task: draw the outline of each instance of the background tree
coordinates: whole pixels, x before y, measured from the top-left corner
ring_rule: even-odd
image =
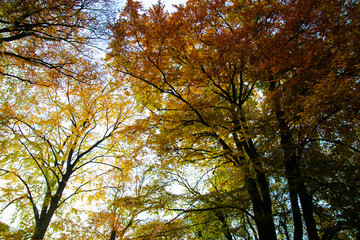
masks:
[[[75,63],[81,53],[85,55],[84,48],[87,45],[92,44],[104,37],[104,31],[99,29],[106,29],[107,20],[112,16],[109,6],[105,6],[109,1],[95,0],[82,0],[60,1],[44,0],[40,1],[34,0],[27,0],[23,1],[17,0],[5,0],[0,3],[0,51],[1,55],[0,66],[0,72],[2,81],[6,80],[8,77],[31,83],[44,84],[53,84],[59,74],[70,76],[78,80],[82,80],[87,79],[86,75],[76,72],[70,66]],[[40,80],[35,73],[43,73],[43,77]],[[91,49],[87,49],[87,55]]]
[[[71,198],[82,193],[94,190],[93,180],[112,170],[116,169],[107,158],[111,157],[116,158],[120,147],[118,131],[131,112],[125,99],[118,98],[119,91],[101,78],[100,72],[93,74],[93,81],[87,83],[75,82],[68,78],[62,79],[62,84],[55,87],[40,87],[33,85],[31,89],[33,93],[28,92],[26,98],[22,97],[23,102],[14,102],[15,106],[22,107],[18,110],[21,114],[12,116],[6,125],[6,137],[2,142],[7,148],[3,150],[1,161],[2,181],[9,183],[2,188],[2,194],[3,210],[10,205],[15,205],[17,212],[14,216],[20,227],[26,226],[33,234],[32,239],[43,239],[49,225],[57,210],[64,205]],[[83,70],[87,70],[86,66],[82,66]],[[28,98],[29,94],[32,98]],[[100,163],[101,167],[97,167]]]
[[[161,211],[168,200],[164,194],[167,183],[160,181],[152,169],[153,167],[135,157],[138,154],[139,148],[131,156],[128,161],[122,160],[121,174],[118,170],[108,175],[106,183],[103,183],[104,189],[104,193],[107,198],[98,202],[98,208],[90,213],[89,224],[94,230],[92,236],[96,236],[100,239],[110,239],[108,240],[136,238],[138,229],[142,229],[145,224],[149,221],[147,218],[160,210]]]
[[[254,67],[257,73],[254,77],[265,83],[263,93],[267,96],[270,106],[270,110],[276,118],[280,145],[282,149],[292,208],[295,231],[294,238],[299,239],[303,238],[301,217],[303,216],[309,239],[319,239],[317,230],[313,203],[317,205],[328,197],[319,196],[319,189],[327,188],[318,186],[317,190],[308,188],[311,182],[309,172],[308,164],[312,165],[311,169],[317,169],[316,165],[331,166],[332,156],[323,153],[333,148],[342,149],[342,155],[337,155],[339,166],[344,161],[355,169],[359,167],[349,155],[358,154],[357,125],[354,120],[358,118],[358,105],[353,103],[358,100],[358,87],[359,66],[356,59],[359,54],[356,37],[359,33],[358,6],[353,1],[333,1],[326,3],[313,1],[303,2],[291,1],[287,4],[269,5],[260,10],[254,11],[254,15],[259,17],[259,27],[266,30],[259,32],[254,41],[258,50],[257,57],[259,61]],[[354,191],[357,187],[352,184],[350,179],[343,181],[340,176],[335,178]],[[345,165],[341,169],[337,169],[338,174],[348,174]],[[334,172],[329,171],[325,173],[330,178]],[[298,205],[300,199],[302,214]],[[322,229],[324,236],[328,230]],[[333,184],[325,181],[324,185]],[[353,204],[357,205],[355,196]],[[327,132],[326,136],[322,135]]]
[[[177,212],[177,217],[182,216],[188,225],[189,231],[193,233],[196,239],[236,239],[237,236],[252,238],[257,239],[256,232],[248,229],[248,224],[254,225],[253,218],[254,216],[248,212],[250,202],[245,193],[244,179],[238,178],[239,169],[231,164],[224,164],[213,169],[207,169],[203,167],[198,169],[193,166],[186,166],[183,170],[175,169],[171,170],[172,179],[182,186],[183,191],[177,196],[178,201],[168,208]]]

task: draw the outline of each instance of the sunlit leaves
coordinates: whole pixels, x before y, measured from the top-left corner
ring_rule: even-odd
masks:
[[[350,1],[309,2],[293,1],[258,2],[248,1],[188,1],[185,6],[179,6],[174,13],[168,14],[160,3],[145,11],[137,1],[128,1],[117,22],[112,28],[114,34],[111,44],[111,52],[108,56],[109,61],[120,76],[126,75],[140,110],[148,116],[144,121],[138,119],[139,129],[145,130],[148,145],[161,157],[163,168],[185,166],[192,162],[196,167],[215,168],[231,163],[237,166],[240,172],[230,173],[244,178],[246,188],[253,204],[254,219],[258,226],[260,238],[268,239],[269,235],[262,233],[259,222],[271,215],[271,203],[282,209],[286,206],[270,200],[265,175],[270,176],[270,181],[285,178],[284,167],[290,160],[303,161],[305,165],[296,169],[298,186],[302,185],[302,196],[307,195],[310,204],[302,206],[304,211],[311,209],[311,198],[306,191],[311,181],[303,180],[302,171],[306,172],[306,158],[318,151],[330,156],[334,152],[342,163],[341,156],[348,161],[353,161],[349,153],[358,153],[358,127],[355,120],[358,115],[357,101],[358,97],[358,44],[355,36],[359,34],[358,6]],[[273,197],[285,186],[272,185]],[[282,223],[288,223],[287,217],[279,209]],[[315,234],[309,234],[310,239],[318,239],[315,226]],[[288,179],[290,191],[292,180]],[[265,229],[273,228],[270,223]],[[270,210],[263,207],[270,206]]]
[[[9,222],[20,229],[4,228],[0,233],[7,237],[34,233],[33,238],[42,238],[47,230],[47,236],[65,239],[154,238],[162,237],[212,239],[216,238],[303,239],[305,225],[309,239],[352,236],[358,231],[359,187],[356,181],[359,165],[359,8],[356,1],[210,1],[190,0],[170,14],[161,2],[145,10],[138,1],[129,0],[119,14],[117,22],[110,25],[111,32],[107,68],[101,68],[88,46],[100,39],[98,28],[109,29],[100,23],[108,16],[100,0],[28,1],[3,1],[0,5],[0,72],[1,76],[0,113],[1,132],[0,153],[1,198],[4,212],[17,212]]]
[[[104,8],[105,1],[100,1],[96,0],[92,1],[54,1],[50,0],[40,1],[27,0],[25,1],[2,1],[0,8],[1,9],[0,16],[1,21],[0,26],[0,32],[1,56],[0,67],[1,79],[13,78],[19,81],[48,85],[56,83],[56,78],[60,75],[72,76],[75,79],[82,81],[90,77],[86,74],[81,74],[72,68],[73,64],[78,61],[79,56],[85,48],[86,44],[92,44],[94,40],[99,40],[101,35],[97,28],[97,24],[106,24],[103,20],[105,15],[109,15],[109,8],[106,12]]]
[[[41,228],[43,214],[50,214],[50,219],[56,209],[63,205],[63,201],[85,192],[97,190],[96,183],[103,175],[117,168],[115,162],[108,161],[121,152],[119,137],[116,133],[127,120],[132,113],[129,107],[131,106],[126,98],[115,100],[117,95],[121,94],[118,89],[114,89],[102,73],[93,66],[92,80],[86,83],[65,78],[61,78],[56,86],[42,86],[30,85],[27,92],[28,97],[24,97],[20,105],[22,109],[17,110],[20,114],[12,115],[4,127],[4,133],[9,137],[3,140],[5,144],[11,142],[11,148],[4,149],[1,162],[3,177],[12,183],[10,187],[2,189],[9,194],[3,195],[5,204],[18,204],[21,218],[27,221],[34,219],[37,228]],[[87,71],[92,63],[81,61],[78,68],[78,72]],[[106,165],[102,165],[102,161],[106,161]],[[63,189],[68,184],[68,190]],[[96,168],[97,163],[102,167]],[[24,214],[24,209],[29,214]],[[30,206],[27,210],[24,206]]]

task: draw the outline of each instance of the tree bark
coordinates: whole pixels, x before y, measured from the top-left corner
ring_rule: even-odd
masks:
[[[296,178],[294,166],[295,164],[294,160],[292,156],[290,161],[286,161],[285,164],[286,173],[288,181],[288,186],[289,190],[291,207],[292,211],[294,226],[294,240],[302,240],[303,238],[303,226],[301,217],[301,213],[298,201],[298,195],[296,183]]]
[[[275,113],[279,128],[280,135],[281,141],[281,146],[283,150],[284,159],[285,165],[286,175],[288,182],[289,191],[294,224],[294,239],[301,240],[303,237],[301,214],[298,203],[298,197],[299,197],[302,209],[307,232],[310,240],[319,240],[316,224],[313,214],[313,209],[312,198],[308,193],[306,189],[303,177],[302,177],[298,161],[297,150],[291,138],[291,135],[289,127],[284,118],[284,112],[281,110],[279,101],[280,100],[276,99],[274,104],[275,108]]]
[[[303,240],[303,226],[301,217],[301,213],[298,201],[298,183],[297,185],[299,170],[297,166],[297,158],[293,144],[290,136],[289,129],[283,117],[284,113],[281,111],[279,109],[278,103],[276,103],[276,112],[275,112],[280,131],[281,145],[283,151],[285,168],[286,175],[288,183],[288,186],[290,197],[291,208],[293,217],[294,227],[294,240]]]
[[[115,240],[116,238],[116,230],[112,230],[110,237],[110,239],[108,240]]]
[[[226,219],[222,211],[223,210],[219,210],[215,212],[215,214],[221,223],[222,227],[222,230],[224,235],[227,240],[233,240],[233,238],[228,225],[226,221]]]
[[[260,240],[277,240],[275,227],[273,219],[272,208],[272,204],[269,185],[261,164],[259,161],[259,155],[253,143],[252,139],[248,139],[240,140],[235,131],[233,135],[238,151],[245,151],[249,158],[253,166],[247,168],[248,175],[245,180],[246,181],[247,191],[251,199],[252,204],[254,213],[254,219],[257,227]],[[233,118],[234,125],[244,130],[246,129],[246,121],[243,117],[239,119],[237,117],[234,113]],[[255,178],[251,177],[250,168],[253,168],[253,171],[255,171]]]
[[[282,147],[284,152],[286,173],[290,195],[291,201],[291,205],[293,214],[294,228],[294,239],[298,239],[301,240],[303,236],[302,226],[301,215],[298,203],[298,197],[299,197],[302,209],[307,232],[310,240],[319,240],[316,224],[313,214],[313,205],[311,196],[308,194],[303,178],[301,174],[297,156],[296,155],[295,150],[288,146],[292,145],[290,137],[283,137],[282,135],[282,139],[285,138],[289,140],[286,142],[282,141]],[[280,135],[285,133],[280,129]]]
[[[308,235],[309,239],[312,240],[319,240],[319,236],[318,236],[316,224],[313,213],[313,207],[312,198],[308,193],[305,187],[304,181],[303,180],[301,176],[299,176],[298,187],[299,191],[299,195],[304,218]]]
[[[271,210],[271,203],[272,202],[268,203],[263,199],[261,197],[258,189],[258,185],[254,179],[247,178],[246,183],[247,187],[247,191],[250,196],[253,207],[254,217],[255,222],[257,227],[260,240],[277,240],[276,236],[275,227],[273,220],[273,216]],[[269,208],[270,205],[270,210]]]
[[[272,206],[269,184],[267,180],[261,164],[259,161],[259,156],[251,139],[243,142],[243,145],[245,150],[252,162],[256,175],[256,179],[248,180],[248,192],[251,197],[254,210],[255,220],[258,228],[259,236],[260,240],[265,240],[277,239],[276,234],[275,226],[273,221]]]
[[[63,179],[62,180],[59,184],[59,186],[55,194],[56,195],[51,196],[50,205],[49,203],[49,208],[46,207],[42,209],[41,214],[40,212],[40,217],[36,223],[35,231],[34,232],[31,239],[34,240],[41,240],[43,239],[48,227],[55,212],[59,206],[59,202],[62,196],[64,190],[69,179],[71,174],[67,173],[69,174],[64,175]]]

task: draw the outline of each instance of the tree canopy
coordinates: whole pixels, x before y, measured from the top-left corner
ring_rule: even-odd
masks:
[[[57,239],[269,239],[357,239],[360,235],[360,187],[358,178],[360,167],[360,76],[360,6],[357,1],[306,1],[190,0],[176,7],[174,12],[167,12],[161,2],[145,10],[137,0],[128,0],[115,18],[110,11],[111,2],[92,0],[52,1],[3,1],[0,16],[0,40],[2,57],[0,61],[1,97],[0,127],[1,139],[0,157],[2,213],[12,216],[0,225],[0,234],[6,238]],[[95,43],[109,33],[108,50],[104,60],[91,53]],[[114,21],[104,22],[112,17]]]

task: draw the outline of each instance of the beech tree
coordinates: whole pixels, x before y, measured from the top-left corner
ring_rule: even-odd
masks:
[[[338,164],[350,165],[355,169],[359,169],[358,160],[358,104],[359,64],[358,59],[359,9],[357,3],[352,1],[285,1],[193,1],[188,1],[185,6],[178,6],[176,12],[168,14],[160,3],[145,11],[138,2],[129,0],[118,21],[112,28],[113,36],[109,58],[116,72],[127,75],[132,92],[138,102],[149,114],[145,124],[151,129],[156,126],[149,143],[161,156],[167,156],[166,164],[180,166],[185,162],[216,164],[231,163],[242,171],[236,175],[244,179],[243,185],[252,204],[251,209],[260,239],[276,239],[278,234],[274,222],[282,216],[282,211],[273,207],[287,207],[274,201],[276,185],[268,182],[287,179],[287,190],[281,186],[285,200],[291,204],[292,229],[283,234],[296,239],[303,239],[303,224],[309,239],[318,239],[336,235],[339,230],[349,229],[352,235],[358,231],[353,223],[341,220],[324,224],[325,205],[336,206],[330,203],[329,193],[336,190],[325,186],[328,180],[311,178],[309,168],[316,170],[314,163],[325,165],[327,160],[338,158]],[[355,190],[349,171],[336,169],[345,174],[341,184]],[[329,190],[315,192],[315,184]],[[330,172],[327,179],[336,178],[336,172]],[[352,207],[357,208],[358,197],[354,197]],[[330,155],[339,150],[347,155]],[[336,228],[335,233],[327,232]],[[329,226],[319,229],[319,225]]]
[[[181,8],[170,17],[163,10],[163,6],[158,5],[149,10],[147,15],[141,15],[137,12],[140,6],[135,2],[129,0],[122,17],[114,31],[115,39],[112,46],[115,59],[117,70],[143,81],[132,85],[136,94],[147,85],[153,88],[143,101],[151,111],[156,111],[153,116],[158,115],[162,125],[165,139],[155,139],[155,144],[169,142],[159,147],[165,152],[179,151],[183,148],[195,153],[194,155],[212,153],[224,161],[229,161],[243,169],[244,183],[253,205],[255,219],[261,239],[275,239],[276,235],[272,214],[269,184],[260,160],[261,156],[256,148],[248,126],[248,122],[244,109],[255,84],[246,74],[248,71],[246,65],[250,58],[251,48],[247,47],[245,53],[233,54],[238,53],[237,49],[244,49],[248,41],[238,41],[234,39],[226,44],[222,41],[219,33],[223,31],[231,33],[226,21],[221,18],[222,14],[219,9],[224,5],[220,2],[188,2],[186,8]],[[195,136],[188,139],[186,135]]]
[[[94,72],[92,78],[97,79],[87,83],[74,82],[70,79],[63,79],[61,86],[51,87],[39,87],[35,85],[30,89],[33,94],[28,93],[26,97],[21,97],[22,102],[14,102],[21,114],[14,114],[7,122],[3,133],[5,137],[2,141],[1,171],[2,181],[9,185],[1,188],[2,195],[3,211],[12,204],[18,212],[13,215],[20,227],[24,227],[32,233],[32,239],[43,239],[52,219],[56,213],[69,199],[90,191],[95,191],[97,187],[95,180],[108,172],[118,168],[117,157],[121,152],[119,137],[117,133],[124,122],[132,112],[126,100],[116,99],[119,94],[118,90],[102,79]],[[29,94],[34,98],[29,100]],[[88,70],[85,66],[82,70]]]
[[[248,230],[244,232],[242,226],[249,223],[254,224],[252,214],[246,210],[250,207],[250,202],[244,192],[245,190],[242,185],[243,179],[238,177],[239,169],[231,164],[223,164],[212,169],[197,169],[192,166],[184,167],[184,170],[174,169],[171,172],[172,179],[182,186],[186,192],[177,196],[178,203],[168,207],[177,213],[177,217],[183,217],[188,226],[190,232],[198,239],[207,239],[211,238],[226,239],[235,239],[238,237],[257,238],[256,231]]]
[[[46,238],[71,239],[97,238],[102,239],[132,238],[151,239],[167,238],[176,239],[309,239],[313,240],[354,239],[360,237],[360,188],[358,178],[360,167],[359,121],[360,117],[359,65],[360,7],[356,0],[291,0],[287,1],[189,0],[169,14],[161,2],[145,10],[137,0],[128,0],[113,24],[106,24],[108,18],[113,16],[110,2],[105,0],[38,1],[32,0],[16,1],[5,0],[0,3],[0,182],[0,214],[11,214],[11,219],[1,218],[0,236],[9,239],[42,239]],[[93,47],[111,31],[106,63],[95,56]]]
[[[112,17],[110,9],[106,4],[110,1],[94,0],[73,0],[69,1],[37,0],[27,0],[23,1],[17,0],[5,0],[0,3],[0,53],[2,57],[0,61],[0,73],[1,79],[13,78],[25,82],[48,85],[53,83],[59,74],[70,76],[80,81],[85,79],[87,75],[82,75],[78,72],[74,71],[71,67],[83,52],[86,45],[93,45],[101,38],[106,38],[104,30],[101,30],[100,26],[106,26],[108,18]],[[43,77],[39,79],[36,74],[42,71]],[[86,49],[88,56],[91,49]]]
[[[300,165],[303,160],[307,164],[306,160],[317,161],[308,153],[323,152],[333,148],[341,148],[345,151],[341,157],[337,156],[341,165],[341,158],[347,158],[347,164],[353,164],[353,159],[346,156],[345,152],[358,154],[358,142],[354,136],[349,138],[349,132],[356,131],[358,125],[354,121],[358,112],[358,105],[353,103],[358,100],[358,87],[359,66],[356,59],[359,53],[355,35],[359,34],[358,7],[353,1],[339,2],[331,2],[331,8],[326,4],[314,1],[302,2],[294,2],[284,5],[265,7],[261,12],[255,12],[262,17],[259,25],[265,30],[255,40],[259,56],[264,56],[261,63],[254,66],[257,72],[254,76],[263,82],[267,81],[268,91],[265,92],[277,122],[289,191],[294,223],[294,239],[303,239],[302,215],[303,216],[309,239],[319,239],[315,218],[313,196],[318,199],[319,195],[306,187],[310,182]],[[333,132],[325,137],[324,133],[329,131],[329,124],[337,126],[346,124],[342,131],[332,129]],[[325,154],[329,162],[331,158],[330,154]],[[299,200],[301,205],[302,217],[298,204]],[[324,229],[324,237],[328,229]],[[340,84],[337,88],[334,84]]]
[[[96,237],[98,239],[109,239],[109,240],[134,238],[137,237],[136,232],[146,224],[148,220],[142,219],[140,215],[150,215],[162,208],[166,202],[172,200],[163,195],[168,184],[159,180],[151,167],[147,168],[147,164],[136,158],[137,153],[124,157],[121,162],[121,171],[115,171],[107,175],[107,179],[103,186],[103,195],[108,196],[97,203],[98,207],[90,212],[89,222],[88,225],[91,226],[91,237]]]

